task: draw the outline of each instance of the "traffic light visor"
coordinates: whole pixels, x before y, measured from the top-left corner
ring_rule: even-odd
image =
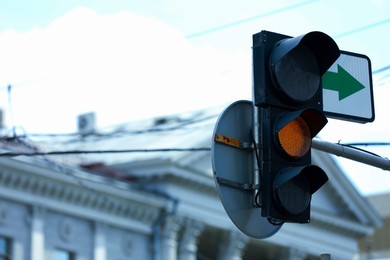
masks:
[[[275,47],[270,60],[273,79],[278,89],[290,99],[296,102],[306,102],[313,98],[320,88],[321,76],[318,63],[314,55],[309,48],[303,45],[299,45],[279,59],[275,59],[278,57],[277,52],[279,45]]]
[[[301,50],[304,52],[308,51],[313,55],[316,62],[318,64],[319,72],[322,76],[337,59],[340,55],[340,51],[335,41],[329,36],[321,32],[315,31],[296,37],[283,40],[278,43],[273,50],[272,57],[273,62],[276,62],[280,60],[290,52],[297,48],[301,48],[303,46],[309,50]]]
[[[308,109],[295,112],[282,114],[277,120],[275,132],[276,132],[276,137],[278,144],[282,151],[290,157],[296,159],[298,159],[306,155],[311,149],[312,138],[324,127],[327,122],[326,117],[320,111],[313,109]]]
[[[312,32],[298,37],[285,39],[278,42],[274,46],[270,55],[269,64],[271,72],[271,77],[277,89],[291,101],[299,103],[309,102],[321,88],[321,77],[341,54],[337,45],[332,38],[325,34],[320,32]]]

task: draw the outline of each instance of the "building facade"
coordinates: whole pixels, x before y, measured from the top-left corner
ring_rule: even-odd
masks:
[[[181,259],[232,259],[318,259],[321,254],[330,254],[333,259],[359,259],[359,239],[373,233],[383,221],[367,200],[360,195],[346,177],[329,154],[313,150],[313,162],[321,167],[328,174],[330,181],[313,196],[310,224],[284,224],[278,233],[267,239],[253,239],[240,232],[228,218],[216,192],[210,160],[210,151],[192,152],[174,151],[150,153],[102,154],[87,156],[0,156],[0,247],[2,259],[30,260],[68,260]],[[168,131],[138,131],[135,139],[135,131],[118,134],[84,136],[75,142],[62,143],[60,147],[67,150],[82,149],[120,149],[131,147],[135,149],[151,149],[157,147],[204,147],[210,144],[210,129],[203,119],[201,126],[191,124],[192,130],[183,127],[183,121],[168,122],[162,124]],[[49,148],[41,142],[35,142],[35,150],[59,149],[51,144]],[[2,142],[3,149],[18,151],[13,143]],[[31,150],[31,146],[23,145],[27,148]]]
[[[374,207],[380,214],[383,218],[384,222],[383,226],[375,231],[373,234],[363,238],[360,241],[360,247],[362,254],[362,259],[390,259],[390,193],[384,193],[382,194],[377,194],[369,196],[368,198],[371,203]]]

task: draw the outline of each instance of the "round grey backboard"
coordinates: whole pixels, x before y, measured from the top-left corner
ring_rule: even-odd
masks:
[[[266,218],[261,216],[261,208],[253,206],[254,195],[252,190],[245,190],[218,182],[217,178],[243,184],[252,184],[254,171],[253,157],[253,152],[246,150],[236,148],[213,140],[211,153],[213,170],[216,187],[223,205],[227,214],[235,225],[244,233],[250,237],[259,238],[266,238],[275,234],[281,227],[281,225],[273,225]],[[228,137],[237,139],[243,142],[252,143],[251,135],[253,118],[253,106],[251,101],[237,101],[226,108],[220,116],[215,127],[213,137],[217,134],[221,134]]]

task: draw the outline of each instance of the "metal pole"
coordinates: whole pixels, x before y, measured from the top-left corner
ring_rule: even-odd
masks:
[[[383,158],[383,157],[368,153],[359,149],[340,144],[327,142],[317,138],[312,139],[312,148],[318,150],[336,155],[337,156],[349,159],[379,168],[385,170],[390,171],[390,160],[387,158]]]
[[[261,145],[260,141],[260,137],[261,135],[259,132],[261,128],[259,116],[259,109],[257,106],[253,106],[253,129],[252,127],[253,140],[256,145],[255,144],[255,149],[256,149],[253,153],[253,168],[254,170],[252,179],[253,183],[256,187],[260,184],[260,173],[261,169],[259,169],[259,164],[258,160],[257,155],[261,154],[259,145],[260,146]],[[259,188],[256,188],[255,188],[253,194],[253,205],[255,206],[262,202],[260,201],[255,201],[260,198],[258,198],[257,193],[259,192]]]

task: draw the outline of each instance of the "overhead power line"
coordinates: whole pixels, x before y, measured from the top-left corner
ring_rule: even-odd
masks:
[[[351,30],[338,34],[333,36],[333,38],[340,38],[353,34],[366,30],[379,26],[383,25],[390,22],[390,18],[386,18],[388,19],[383,20],[373,23],[367,25]]]
[[[256,20],[262,18],[273,15],[291,10],[297,8],[301,7],[315,2],[319,0],[308,0],[310,1],[306,1],[291,5],[287,6],[274,10],[261,14],[246,18],[228,23],[218,26],[201,31],[191,34],[187,35],[185,38],[190,39],[198,37],[218,31],[226,29],[232,27],[236,26]]]
[[[301,7],[315,2],[319,0],[309,0],[311,1],[306,1],[284,7],[274,10],[261,14],[246,18],[245,18],[218,26],[187,35],[186,38],[189,39],[198,37],[209,34],[246,23],[269,16],[288,11],[297,8]],[[356,33],[373,28],[379,26],[383,25],[390,22],[390,18],[379,21],[351,30],[333,36],[333,38],[340,38]]]
[[[383,67],[372,72],[374,74],[376,74],[381,73],[385,71],[390,70],[390,65],[386,65],[388,66]]]
[[[354,143],[349,143],[343,145],[354,146],[390,146],[390,142],[356,142]]]
[[[147,128],[134,130],[128,129],[122,129],[120,126],[113,130],[108,132],[94,132],[89,134],[83,135],[78,132],[66,133],[33,133],[15,134],[10,137],[3,137],[3,139],[8,139],[36,137],[46,137],[50,138],[59,137],[73,137],[77,138],[82,137],[103,137],[101,138],[113,137],[119,135],[133,135],[150,133],[167,132],[180,129],[191,129],[185,127],[193,127],[193,125],[217,118],[220,115],[218,114],[205,115],[207,116],[182,120],[172,123],[166,124],[168,125],[163,124],[159,126],[152,126]]]
[[[0,157],[4,157],[25,156],[38,156],[59,155],[82,154],[98,154],[121,153],[142,153],[165,152],[188,152],[193,151],[191,152],[209,151],[212,149],[208,147],[201,147],[199,148],[166,148],[144,149],[136,149],[114,150],[72,150],[62,151],[40,152],[10,152],[0,153]]]
[[[0,157],[26,156],[38,156],[59,155],[82,154],[107,154],[111,153],[115,154],[122,153],[143,153],[166,152],[198,152],[211,151],[211,147],[200,147],[196,148],[162,148],[140,149],[134,149],[112,150],[65,150],[61,151],[39,152],[8,152],[0,153]],[[358,150],[364,153],[379,156],[367,151],[353,146],[385,146],[390,145],[390,143],[386,142],[372,142],[362,143],[358,142],[356,143],[351,143],[345,144],[337,143],[338,146],[348,147],[352,149]],[[316,144],[321,143],[325,143],[332,145],[336,145],[331,143],[317,139],[313,139],[313,143],[314,149],[318,149]]]

